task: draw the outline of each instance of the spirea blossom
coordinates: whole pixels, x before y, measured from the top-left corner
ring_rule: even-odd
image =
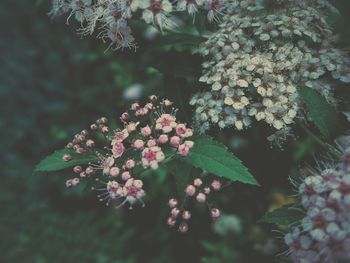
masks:
[[[336,39],[330,26],[327,22],[325,12],[334,8],[325,1],[302,1],[296,0],[276,1],[276,6],[270,11],[263,5],[264,1],[252,0],[238,0],[230,3],[217,32],[213,33],[205,43],[199,48],[199,52],[207,60],[202,64],[203,72],[200,80],[211,88],[197,94],[192,98],[190,103],[195,106],[195,120],[203,132],[215,124],[221,128],[230,127],[241,130],[250,126],[253,121],[262,121],[274,128],[277,133],[289,132],[289,126],[294,122],[300,111],[301,105],[297,91],[297,87],[302,85],[316,90],[331,102],[335,102],[331,85],[332,81],[350,82],[350,58],[348,53],[337,47]]]
[[[212,204],[208,202],[208,198],[209,198],[212,192],[220,191],[221,187],[221,182],[217,180],[212,181],[212,183],[208,186],[199,178],[194,179],[192,184],[187,185],[184,190],[185,194],[185,198],[183,203],[179,203],[176,198],[171,198],[168,203],[168,204],[171,209],[170,216],[167,220],[167,224],[171,227],[178,226],[178,231],[184,233],[189,230],[189,222],[192,217],[192,213],[190,212],[188,203],[192,200],[194,202],[204,205],[208,207],[210,217],[214,220],[218,219],[220,216],[220,210],[212,206]]]
[[[135,40],[128,22],[132,19],[141,19],[148,24],[153,25],[161,30],[174,29],[176,25],[173,13],[180,11],[186,11],[193,16],[200,10],[207,12],[208,19],[211,21],[217,18],[229,0],[181,0],[174,2],[167,0],[53,0],[52,9],[49,14],[53,17],[67,14],[67,25],[73,17],[80,25],[79,33],[83,35],[91,35],[97,31],[97,37],[110,44],[109,46],[112,50],[128,48],[136,48]]]
[[[176,117],[177,109],[172,106],[172,102],[168,100],[160,100],[155,96],[151,96],[148,102],[143,105],[137,102],[132,104],[129,110],[123,113],[120,118],[123,128],[111,130],[105,117],[99,119],[89,127],[91,131],[84,130],[75,135],[73,140],[67,144],[67,148],[75,151],[78,157],[83,156],[96,161],[92,161],[84,168],[80,165],[74,166],[73,171],[78,177],[66,181],[67,187],[72,187],[78,185],[81,180],[91,177],[93,175],[100,175],[105,178],[96,178],[104,186],[95,190],[102,191],[99,197],[101,201],[106,201],[108,205],[111,200],[121,200],[121,205],[129,204],[130,208],[138,201],[143,203],[142,199],[147,194],[143,188],[143,181],[137,178],[140,173],[145,169],[150,168],[156,170],[166,157],[176,154],[183,157],[188,155],[194,144],[190,139],[193,134],[192,129],[188,128],[186,124],[179,121]],[[106,146],[98,148],[98,140],[95,141],[92,136],[95,132],[100,133],[105,140]],[[70,154],[66,154],[62,158],[65,162],[69,162],[75,159]]]
[[[290,232],[284,236],[285,242],[289,248],[289,254],[293,262],[314,263],[350,262],[350,148],[346,148],[342,153],[341,161],[336,165],[318,172],[314,172],[311,176],[306,177],[298,187],[298,192],[301,204],[306,213],[300,224],[292,228]],[[348,136],[347,140],[349,145],[350,138]]]

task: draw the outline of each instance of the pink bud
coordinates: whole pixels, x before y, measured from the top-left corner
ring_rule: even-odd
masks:
[[[82,172],[82,167],[78,165],[74,167],[73,170],[75,173],[79,173]]]
[[[131,110],[135,110],[134,111],[138,109],[139,109],[140,106],[139,103],[135,102],[137,103],[133,103],[131,106]]]
[[[85,171],[85,172],[87,176],[91,176],[94,172],[94,170],[92,166],[88,166]]]
[[[141,132],[142,136],[147,137],[151,135],[152,134],[152,130],[151,129],[148,125],[146,126],[142,128],[141,127]]]
[[[217,180],[214,180],[211,185],[212,189],[216,191],[219,191],[221,188],[221,182]]]
[[[117,167],[113,167],[109,170],[109,174],[111,177],[115,177],[119,175],[120,171],[121,170]]]
[[[185,233],[187,232],[189,228],[187,223],[185,222],[184,222],[180,224],[179,229],[180,232]]]
[[[85,171],[82,172],[78,175],[82,178],[85,178],[87,176]]]
[[[167,135],[165,134],[163,134],[158,137],[158,141],[160,144],[164,144],[168,142],[169,139]]]
[[[101,130],[103,134],[104,133],[108,133],[109,132],[109,128],[107,126],[103,126]]]
[[[191,213],[190,212],[186,210],[186,211],[183,212],[182,217],[184,220],[189,220],[191,217]]]
[[[202,180],[199,178],[197,178],[195,179],[193,184],[195,185],[193,186],[200,187],[202,184]]]
[[[215,208],[212,208],[210,212],[211,214],[212,219],[215,220],[220,217],[220,213],[219,209]]]
[[[166,99],[164,100],[163,101],[164,106],[168,107],[172,105],[174,103],[170,101],[171,100]]]
[[[170,145],[174,147],[178,147],[180,143],[180,139],[181,141],[180,137],[176,136],[174,136],[170,138]]]
[[[126,181],[131,178],[131,176],[129,172],[128,171],[124,171],[126,172],[123,172],[121,176],[124,181]]]
[[[171,215],[174,219],[175,218],[179,215],[180,211],[178,208],[174,207],[171,211]]]
[[[134,148],[139,150],[143,149],[144,145],[144,142],[142,140],[138,139],[134,141],[133,146]]]
[[[170,208],[174,208],[178,203],[176,199],[173,198],[169,200],[168,204]]]
[[[180,144],[178,148],[178,152],[181,156],[186,157],[189,153],[189,149],[190,151],[189,146],[188,148],[185,144],[181,144],[181,146]]]
[[[158,98],[158,97],[154,95],[150,95],[152,96],[149,96],[149,100],[153,102],[157,100]]]
[[[145,106],[146,109],[151,110],[155,107],[154,106],[152,103],[147,103]]]
[[[171,227],[172,227],[176,224],[176,220],[172,217],[169,217],[167,220],[167,224]]]
[[[152,147],[157,145],[156,141],[153,139],[149,140],[148,139],[147,145],[148,147]]]
[[[125,122],[129,119],[129,114],[126,112],[124,112],[121,116],[121,120]]]
[[[95,142],[92,140],[90,139],[86,141],[86,146],[90,148],[95,146]]]
[[[196,200],[200,203],[204,203],[206,200],[206,195],[204,193],[200,193],[196,196]]]
[[[185,190],[186,195],[189,196],[193,196],[195,194],[196,190],[196,188],[192,185],[188,185]]]
[[[134,132],[136,129],[138,125],[138,123],[137,123],[132,122],[128,124],[127,127],[127,131],[130,133]]]
[[[62,159],[66,162],[67,162],[73,159],[71,155],[67,154],[63,155]]]
[[[191,149],[194,145],[194,142],[192,141],[187,140],[187,141],[184,142],[184,143],[187,147]]]
[[[127,160],[125,164],[125,168],[129,170],[130,169],[134,168],[135,166],[135,161],[131,159]]]
[[[210,190],[211,191],[209,187],[205,187],[207,188],[204,188],[204,192],[206,195],[210,194]]]

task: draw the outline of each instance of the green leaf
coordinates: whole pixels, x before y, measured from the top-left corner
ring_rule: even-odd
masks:
[[[87,156],[80,156],[75,153],[74,150],[69,149],[65,148],[54,152],[54,153],[48,156],[39,163],[36,167],[34,171],[35,172],[46,172],[57,171],[78,165],[87,164],[90,162],[97,161],[99,157],[93,155]],[[67,162],[63,161],[62,157],[66,154],[70,154],[73,158],[73,159]]]
[[[227,150],[226,146],[220,143],[215,141],[209,136],[200,135],[193,138],[194,146],[191,150],[189,155],[185,158],[188,163],[193,166],[199,168],[203,169],[218,176],[224,177],[230,180],[234,181],[238,181],[243,183],[255,185],[259,185],[255,178],[251,175],[247,168],[242,164],[240,160]]]
[[[290,225],[299,221],[303,218],[303,214],[299,209],[295,208],[290,205],[287,205],[276,209],[271,212],[267,212],[259,222],[275,224],[286,225]]]
[[[303,99],[304,102],[309,115],[312,120],[317,127],[324,136],[329,137],[337,132],[339,128],[339,121],[337,113],[334,107],[330,105],[324,97],[319,93],[317,91],[307,87],[299,87],[299,93]]]

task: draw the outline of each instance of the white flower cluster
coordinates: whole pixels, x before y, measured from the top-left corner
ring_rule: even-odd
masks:
[[[336,48],[335,37],[325,19],[325,10],[332,8],[326,1],[310,0],[306,1],[292,0],[277,1],[272,11],[263,5],[267,1],[251,0],[237,0],[231,3],[218,31],[213,34],[199,49],[199,53],[207,59],[203,64],[203,76],[199,79],[210,86],[212,90],[196,94],[192,99],[190,103],[196,107],[195,119],[204,132],[212,124],[216,124],[221,128],[232,126],[239,130],[248,127],[254,119],[258,121],[264,121],[280,132],[289,130],[287,126],[292,123],[300,107],[296,86],[305,85],[318,91],[330,101],[334,101],[330,84],[332,80],[339,80],[346,83],[350,83],[350,58],[343,50]]]
[[[290,256],[293,262],[314,263],[350,262],[350,150],[342,156],[342,161],[334,168],[326,169],[321,172],[305,178],[299,188],[299,192],[302,207],[306,210],[306,215],[302,220],[300,225],[292,228],[291,232],[284,236],[285,242],[289,247]]]
[[[225,5],[228,0],[178,0],[175,4],[168,0],[53,0],[53,7],[49,15],[56,16],[68,13],[67,23],[72,16],[81,24],[80,33],[84,35],[90,35],[99,30],[98,37],[105,41],[111,41],[110,48],[114,49],[127,48],[136,48],[131,28],[127,25],[129,20],[140,14],[145,22],[149,24],[153,24],[161,30],[175,28],[176,24],[170,13],[177,11],[186,11],[193,16],[200,10],[207,12],[207,16],[210,21],[217,19],[217,15],[224,9]]]

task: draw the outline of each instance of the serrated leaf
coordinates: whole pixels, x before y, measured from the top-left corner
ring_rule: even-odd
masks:
[[[49,172],[62,170],[77,165],[87,164],[90,162],[96,161],[98,160],[97,156],[92,155],[90,156],[80,156],[76,154],[73,150],[65,148],[65,149],[58,150],[41,161],[40,162],[36,167],[34,171],[35,172]],[[73,159],[67,162],[63,161],[62,157],[66,154],[70,154],[73,158]]]
[[[334,107],[328,103],[326,99],[319,93],[317,91],[307,87],[302,87],[298,89],[301,96],[303,100],[309,115],[311,119],[316,126],[324,136],[329,137],[337,132],[339,126],[339,122],[337,113]]]
[[[209,136],[200,135],[193,138],[194,146],[191,150],[186,160],[189,164],[195,167],[203,169],[218,176],[227,178],[232,181],[238,181],[243,183],[255,185],[259,185],[255,178],[251,175],[247,168],[242,163],[239,159],[230,152],[228,150],[224,145],[220,143],[215,141]]]
[[[300,210],[293,207],[289,205],[287,205],[280,208],[278,208],[270,212],[267,212],[259,222],[275,224],[286,225],[290,225],[299,221],[303,218],[303,214]]]

